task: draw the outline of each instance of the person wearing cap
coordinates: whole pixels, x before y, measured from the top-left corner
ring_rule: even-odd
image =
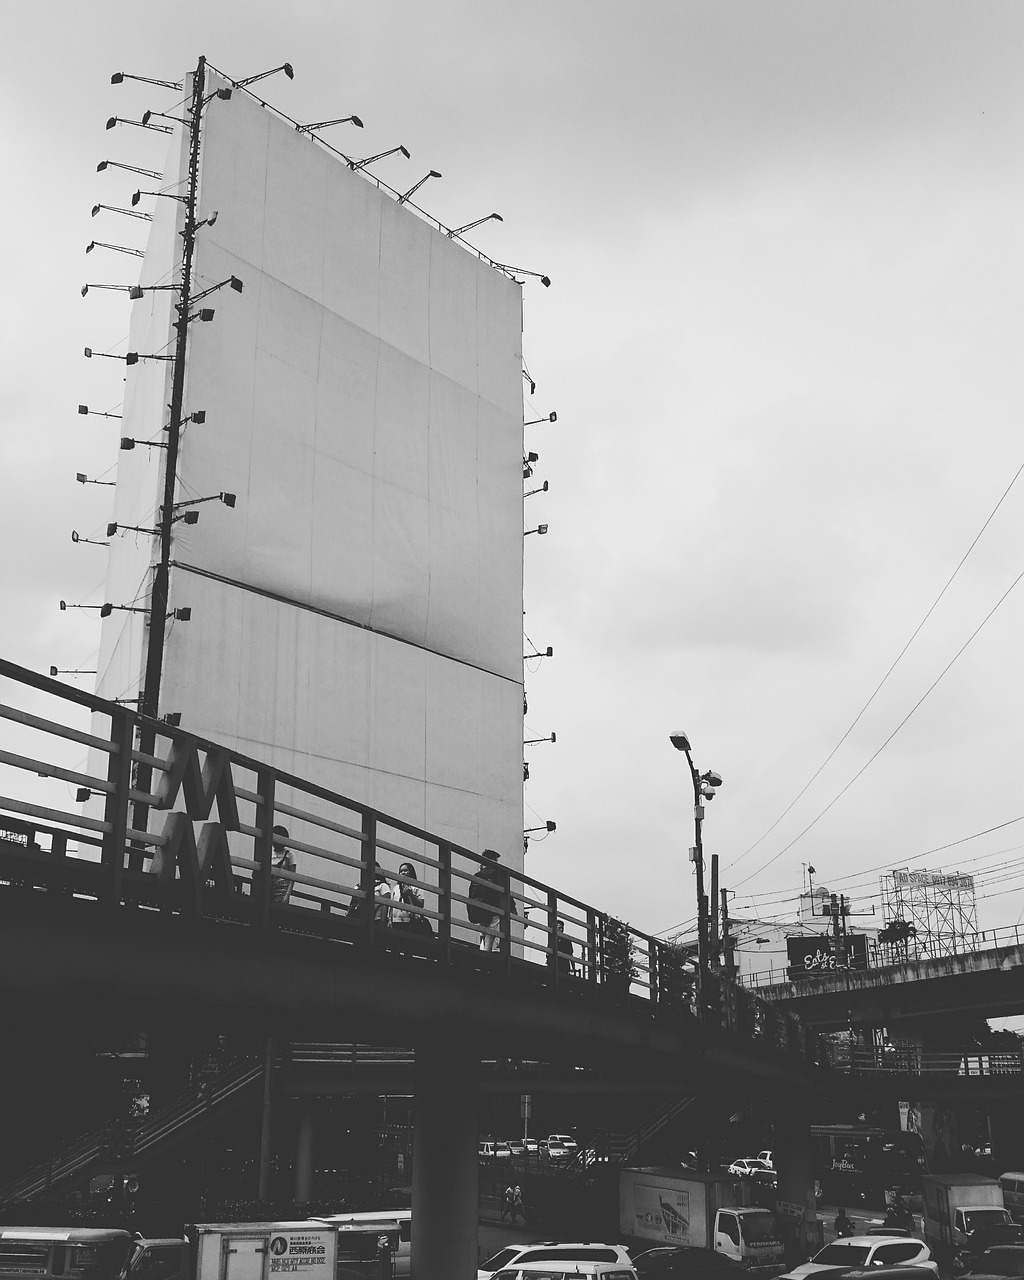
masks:
[[[497,865],[500,855],[494,849],[484,849],[481,855],[484,861],[470,883],[468,912],[469,920],[480,928],[480,950],[487,952],[500,950],[502,941],[499,929],[507,907],[511,915],[517,914],[515,903],[511,896],[510,878],[508,870]]]

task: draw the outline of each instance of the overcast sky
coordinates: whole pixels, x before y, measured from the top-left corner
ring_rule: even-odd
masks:
[[[91,239],[143,245],[144,226],[90,207],[127,204],[136,180],[95,166],[104,157],[162,169],[165,138],[124,127],[105,133],[106,117],[168,108],[176,96],[153,86],[109,84],[112,71],[180,80],[202,54],[235,79],[290,60],[297,77],[266,82],[265,96],[299,121],[360,114],[367,128],[328,136],[360,156],[404,143],[414,158],[382,161],[380,175],[398,185],[441,170],[417,199],[448,226],[502,213],[470,237],[492,257],[551,275],[552,288],[526,283],[524,353],[538,387],[526,417],[559,416],[526,432],[551,491],[527,500],[527,523],[551,529],[526,541],[526,632],[556,657],[530,664],[528,735],[559,737],[530,751],[527,821],[556,820],[558,833],[530,846],[527,871],[651,931],[671,930],[694,917],[690,779],[667,734],[684,727],[698,763],[726,779],[706,818],[705,851],[719,853],[739,914],[788,915],[809,861],[821,882],[877,907],[878,867],[974,871],[982,926],[1013,925],[1024,915],[1021,638],[1024,609],[1024,478],[1012,487],[941,601],[842,746],[799,799],[928,612],[1022,465],[1024,5],[913,0],[585,0],[404,0],[224,0],[174,3],[59,0],[4,12],[5,305],[2,314],[3,609],[0,655],[38,670],[95,666],[97,614],[58,611],[57,600],[100,602],[105,552],[69,541],[71,528],[94,537],[109,517],[111,490],[75,484],[76,471],[113,476],[118,423],[76,414],[77,404],[117,409],[121,368],[80,354],[114,345],[128,329],[123,294],[78,294],[83,282],[131,280],[135,259],[84,247]]]

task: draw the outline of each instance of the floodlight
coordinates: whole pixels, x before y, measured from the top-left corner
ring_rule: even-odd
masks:
[[[430,178],[439,178],[443,175],[439,172],[431,169],[427,174],[416,183],[405,193],[399,197],[397,203],[401,205],[409,200],[412,195]]]
[[[291,64],[286,62],[280,66],[271,69],[237,81],[233,81],[234,87],[245,87],[271,75],[275,74],[279,71],[283,71],[289,80],[294,79],[294,72]]]
[[[191,618],[191,611],[190,607],[183,607],[174,610],[172,616],[175,620],[182,621],[189,621]]]
[[[491,220],[496,220],[503,223],[503,217],[496,212],[484,216],[457,228],[447,231],[448,237],[453,237]]]
[[[411,158],[410,153],[404,145],[398,146],[384,151],[360,160],[348,160],[349,168],[355,171],[361,170],[370,164],[378,160],[400,152],[407,159]]]
[[[690,740],[685,732],[680,730],[670,733],[670,743],[678,750],[688,752],[691,748]]]
[[[182,82],[172,82],[160,79],[156,79],[127,73],[117,72],[112,75],[110,82],[113,85],[118,85],[122,83],[124,79],[130,79],[170,89],[176,91],[181,91],[182,87]]]
[[[162,175],[158,172],[110,160],[103,160],[97,166],[97,172],[101,172],[105,170],[109,167],[114,167],[145,176],[154,179],[159,179]]]
[[[351,115],[347,117],[340,118],[302,125],[297,125],[296,130],[301,133],[310,133],[324,128],[346,123],[353,123],[356,127],[363,128],[363,123],[359,117],[355,115]]]

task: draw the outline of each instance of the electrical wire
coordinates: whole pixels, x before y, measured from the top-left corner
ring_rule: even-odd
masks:
[[[1014,580],[930,685],[883,742],[847,783],[804,829],[777,853],[759,868],[738,882],[739,886],[745,884],[775,862],[815,826],[864,773],[907,723],[981,631],[1006,599],[1024,577],[1024,570]]]
[[[764,833],[725,869],[731,870],[767,837],[788,814],[829,763],[868,709],[930,617],[957,576],[1018,479],[1024,470],[1022,462],[954,570],[876,687],[841,737],[815,772],[786,808]]]

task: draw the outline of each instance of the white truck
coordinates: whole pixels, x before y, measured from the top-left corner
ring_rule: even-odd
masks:
[[[976,1256],[992,1245],[1021,1242],[1024,1230],[1014,1222],[1004,1205],[1002,1188],[997,1180],[970,1173],[923,1175],[924,1233],[926,1242],[937,1259],[965,1259]]]
[[[681,1167],[650,1167],[621,1169],[619,1186],[620,1230],[634,1251],[658,1244],[705,1247],[761,1272],[774,1274],[781,1270],[784,1262],[784,1245],[773,1213],[750,1204],[751,1187],[731,1176],[699,1172]]]
[[[399,1225],[374,1222],[362,1229],[358,1223],[288,1222],[216,1224],[188,1226],[185,1239],[148,1239],[131,1236],[128,1231],[0,1227],[0,1276],[8,1280],[166,1280],[391,1280],[400,1234]]]

